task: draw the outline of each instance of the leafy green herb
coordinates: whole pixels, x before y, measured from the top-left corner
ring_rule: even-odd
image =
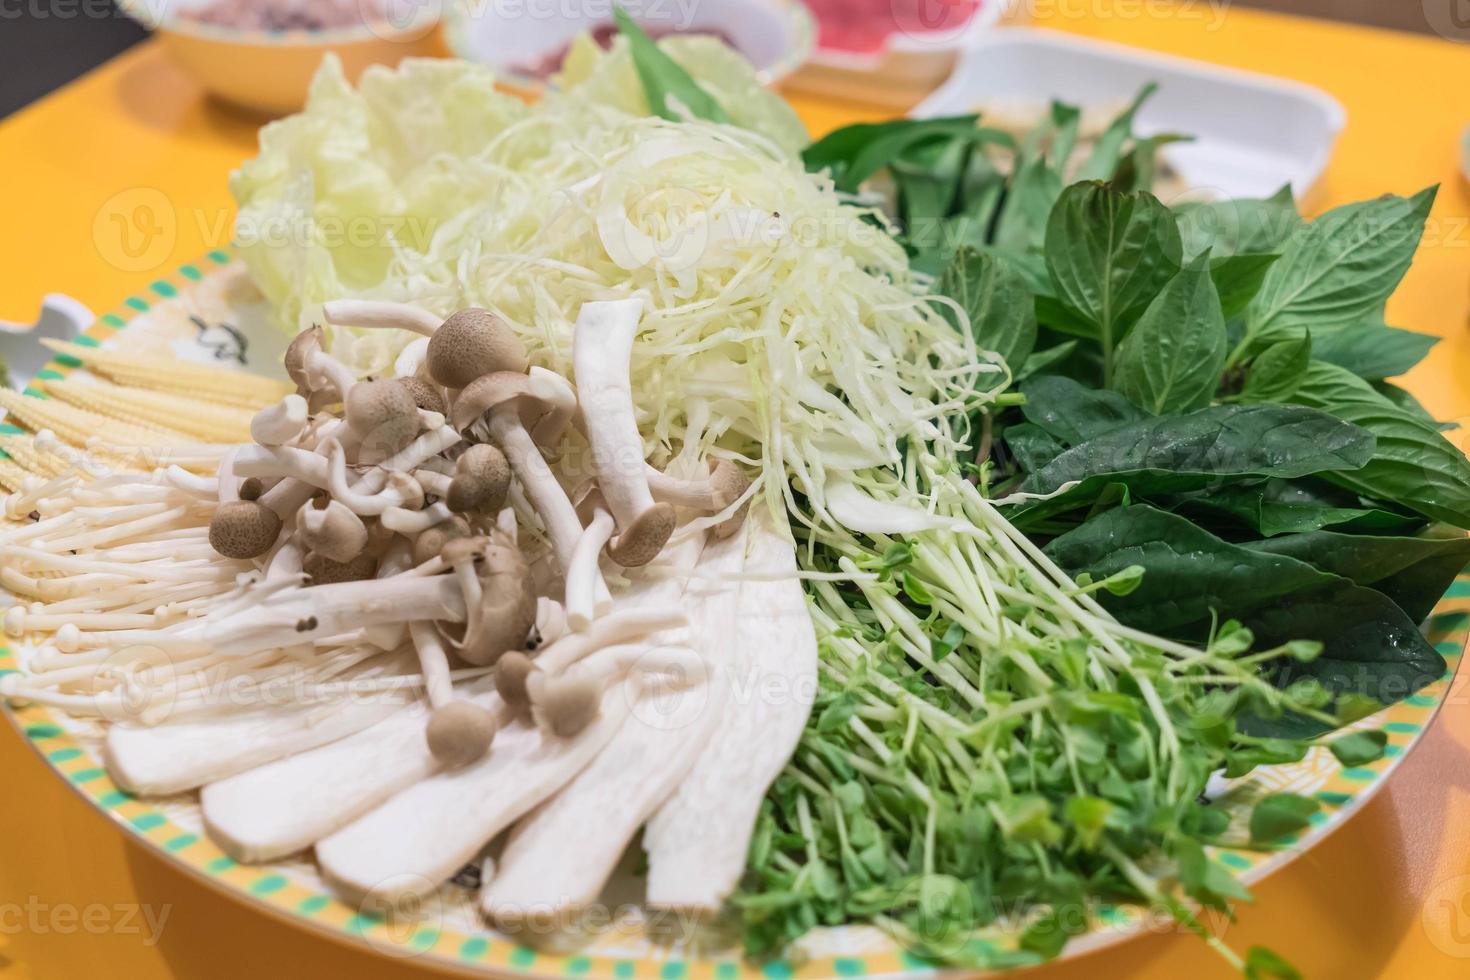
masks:
[[[1155,491],[1194,489],[1226,476],[1297,477],[1327,471],[1350,471],[1363,466],[1374,454],[1371,433],[1321,412],[1303,411],[1290,406],[1254,405],[1249,406],[1212,406],[1184,415],[1152,418],[1108,431],[1068,450],[1046,467],[1026,478],[1024,490],[1043,493],[1055,491],[1066,483],[1103,475],[1120,478],[1132,474],[1147,474],[1145,483]]]
[[[1156,415],[1191,411],[1208,405],[1214,395],[1227,354],[1225,322],[1221,314],[1220,298],[1208,265],[1208,256],[1203,256],[1192,265],[1178,273],[1154,299],[1119,346],[1114,365],[1113,386],[1135,404]]]
[[[1329,743],[1329,749],[1341,764],[1348,767],[1361,766],[1378,760],[1383,757],[1387,743],[1387,734],[1381,730],[1354,733],[1335,739]]]
[[[1277,793],[1268,795],[1259,800],[1253,808],[1250,820],[1250,829],[1252,840],[1258,843],[1275,843],[1286,837],[1298,833],[1309,825],[1309,818],[1321,808],[1316,800],[1290,793]]]
[[[1470,527],[1470,461],[1440,434],[1436,426],[1400,407],[1342,367],[1314,361],[1292,401],[1322,410],[1374,433],[1376,449],[1367,465],[1332,474],[1333,481],[1372,498],[1393,501],[1427,516],[1462,527]]]
[[[653,114],[665,119],[678,120],[684,117],[670,101],[674,100],[695,117],[719,123],[727,123],[731,120],[723,108],[683,67],[662,51],[652,39],[621,7],[615,6],[613,10],[615,22],[620,33],[628,39],[633,61],[646,95],[650,110]]]
[[[968,317],[971,334],[979,348],[997,353],[1013,372],[1023,364],[1034,347],[1037,329],[1032,298],[1021,276],[1003,260],[967,248],[959,251],[938,282],[938,292],[956,302]],[[944,312],[954,321],[953,310],[944,306]]]
[[[1300,338],[1280,341],[1267,347],[1252,361],[1247,370],[1246,380],[1239,399],[1246,402],[1282,402],[1290,399],[1305,378],[1313,353],[1313,343],[1310,333],[1304,333]]]
[[[1390,196],[1334,209],[1296,231],[1282,247],[1282,258],[1272,266],[1249,311],[1248,328],[1240,349],[1248,350],[1253,344],[1297,336],[1304,330],[1320,331],[1357,322],[1380,310],[1410,265],[1436,192],[1432,187],[1410,198]]]
[[[1321,336],[1314,349],[1313,356],[1319,360],[1339,366],[1366,380],[1378,380],[1404,374],[1423,359],[1440,338],[1382,325],[1369,323],[1331,331]]]
[[[1177,516],[1141,504],[1104,512],[1050,543],[1045,551],[1073,575],[1085,572],[1099,579],[1136,563],[1147,570],[1139,588],[1126,596],[1103,596],[1102,602],[1125,622],[1160,633],[1198,641],[1206,637],[1220,613],[1240,619],[1259,642],[1273,646],[1308,636],[1326,646],[1319,656],[1278,667],[1278,680],[1285,684],[1309,678],[1334,695],[1355,693],[1385,704],[1403,699],[1440,676],[1444,659],[1426,642],[1408,616],[1384,594],[1291,557],[1227,542]],[[1323,726],[1296,719],[1265,720],[1255,728],[1256,734],[1289,734],[1297,738],[1320,732]]]
[[[1045,261],[1062,303],[1092,324],[1104,357],[1104,384],[1111,382],[1113,350],[1118,342],[1155,296],[1181,268],[1181,246],[1176,221],[1168,209],[1148,193],[1121,194],[1098,182],[1073,185],[1062,192],[1046,224]]]
[[[1190,204],[1180,209],[1179,224],[1185,255],[1192,259],[1207,250],[1217,257],[1256,254],[1275,254],[1304,223],[1298,214],[1288,184],[1269,199],[1236,199]]]

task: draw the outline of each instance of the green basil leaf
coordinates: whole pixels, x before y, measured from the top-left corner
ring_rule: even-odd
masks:
[[[1026,399],[1021,411],[1027,420],[1051,434],[1067,446],[1074,446],[1118,428],[1147,420],[1148,415],[1116,392],[1089,388],[1069,378],[1060,376],[1040,376],[1025,382],[1020,388]]]
[[[1404,374],[1423,359],[1440,338],[1383,325],[1367,325],[1351,326],[1320,335],[1312,354],[1319,360],[1339,366],[1366,380],[1375,381]]]
[[[1260,289],[1270,268],[1279,257],[1278,253],[1244,253],[1211,258],[1210,272],[1220,297],[1222,313],[1226,319],[1232,319],[1244,311]]]
[[[1132,125],[1138,109],[1157,91],[1158,85],[1152,82],[1145,85],[1130,104],[1108,125],[1077,173],[1077,180],[1107,180],[1113,177],[1122,157],[1123,146],[1132,134]]]
[[[1042,246],[1048,224],[1048,218],[1062,192],[1062,179],[1058,171],[1049,165],[1043,156],[1022,156],[1017,166],[1005,200],[998,212],[994,242],[997,247],[1019,252],[1023,252]]]
[[[1181,267],[1181,245],[1174,217],[1164,205],[1147,193],[1121,194],[1098,182],[1075,184],[1062,192],[1047,221],[1044,242],[1046,263],[1060,301],[1094,325],[1105,354],[1110,353],[1127,329]]]
[[[1013,374],[1022,366],[1034,347],[1037,331],[1033,299],[1020,273],[1004,260],[969,249],[962,249],[945,270],[937,285],[937,292],[955,301],[968,316],[970,334],[980,348],[1000,355]],[[941,307],[942,312],[957,325],[954,309]]]
[[[1285,185],[1269,199],[1233,199],[1186,205],[1179,209],[1179,226],[1185,255],[1192,258],[1209,249],[1216,258],[1252,254],[1276,253],[1303,224],[1292,199],[1290,185]]]
[[[1357,322],[1380,310],[1407,271],[1418,245],[1436,190],[1432,187],[1410,198],[1391,196],[1335,208],[1296,231],[1282,248],[1282,258],[1272,266],[1261,289],[1250,307],[1248,325],[1251,336],[1262,341],[1298,336],[1306,329],[1318,330]]]
[[[655,116],[676,121],[683,117],[669,102],[672,97],[696,117],[718,123],[728,123],[730,118],[723,108],[685,69],[660,49],[648,34],[619,6],[614,6],[613,14],[619,32],[628,39],[633,62],[643,86],[650,110]]]
[[[1012,456],[1022,471],[1029,473],[1038,470],[1066,450],[1066,446],[1040,426],[1027,422],[1008,426],[1004,431],[1003,439]]]
[[[1218,385],[1227,354],[1226,331],[1218,294],[1205,257],[1176,275],[1149,305],[1117,349],[1112,387],[1137,405],[1154,414],[1190,411],[1209,404]]]
[[[1258,647],[1266,649],[1295,640],[1315,640],[1324,645],[1321,655],[1310,661],[1282,661],[1273,671],[1273,680],[1282,688],[1309,677],[1335,697],[1366,696],[1385,704],[1405,698],[1442,675],[1444,661],[1400,608],[1381,593],[1293,558],[1232,544],[1196,526],[1183,517],[1141,504],[1103,512],[1049,543],[1045,552],[1072,575],[1085,572],[1098,580],[1136,563],[1147,569],[1139,588],[1127,595],[1098,594],[1097,599],[1126,624],[1195,642],[1206,638],[1218,614],[1230,614],[1253,633]],[[1253,734],[1301,738],[1324,730],[1320,723],[1305,718],[1250,719]]]
[[[1418,536],[1362,535],[1325,531],[1286,535],[1242,545],[1254,551],[1291,557],[1325,571],[1373,588],[1389,597],[1416,623],[1425,621],[1457,576],[1470,562],[1470,537],[1442,525]]]
[[[1442,422],[1435,418],[1411,393],[1395,384],[1385,381],[1376,381],[1371,383],[1372,388],[1391,403],[1408,414],[1432,425],[1439,431],[1449,431],[1459,428],[1459,424],[1455,422]]]
[[[1224,518],[1259,532],[1264,537],[1337,527],[1347,531],[1374,534],[1406,534],[1422,526],[1424,519],[1362,505],[1355,496],[1333,486],[1312,481],[1272,479],[1245,485],[1216,487],[1196,493],[1182,495],[1170,501],[1172,505],[1191,513]]]
[[[1075,351],[1077,346],[1077,340],[1067,340],[1039,351],[1035,351],[1027,358],[1017,376],[1018,381],[1037,375],[1063,361]]]
[[[1072,448],[1027,481],[1023,489],[1032,492],[1051,492],[1068,482],[1101,475],[1155,474],[1149,483],[1156,489],[1194,489],[1225,476],[1264,476],[1297,477],[1325,471],[1353,470],[1372,459],[1373,439],[1370,433],[1320,412],[1304,412],[1294,406],[1212,406],[1186,415],[1152,418],[1109,431]]]
[[[864,123],[842,128],[808,146],[803,152],[803,162],[809,171],[830,170],[838,191],[855,193],[864,181],[924,143],[937,140],[959,139],[979,141],[994,138],[994,131],[980,131],[976,124],[979,116],[971,115],[925,119],[906,119],[880,123]]]
[[[1464,528],[1470,528],[1470,461],[1430,423],[1402,409],[1344,368],[1314,361],[1292,401],[1319,409],[1373,432],[1378,445],[1369,463],[1350,472],[1332,473],[1331,480],[1366,496],[1390,501],[1427,516]]]
[[[1246,402],[1281,402],[1289,400],[1304,380],[1313,355],[1313,342],[1310,334],[1304,333],[1301,338],[1280,341],[1267,347],[1251,362],[1239,400]]]

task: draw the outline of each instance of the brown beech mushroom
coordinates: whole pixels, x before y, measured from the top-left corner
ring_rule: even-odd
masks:
[[[646,474],[650,491],[655,499],[669,503],[677,507],[685,507],[709,513],[718,513],[740,499],[750,487],[750,481],[736,463],[724,459],[709,461],[709,477],[703,480],[682,480],[671,477],[650,466]],[[713,529],[716,536],[722,538],[728,537],[740,527],[749,508],[748,500],[740,509]]]
[[[467,522],[463,518],[456,515],[419,533],[414,541],[412,557],[415,566],[421,565],[442,554],[450,541],[471,537],[473,533]]]
[[[448,407],[445,397],[439,388],[425,379],[415,376],[396,378],[394,382],[406,389],[417,407],[424,411],[435,412],[443,415],[447,413]]]
[[[496,372],[524,373],[528,367],[526,352],[519,338],[504,320],[484,309],[468,308],[452,314],[434,333],[429,342],[425,363],[430,377],[437,383],[449,389],[463,389],[480,376]]]
[[[519,713],[528,708],[530,703],[527,685],[529,677],[536,668],[532,659],[523,652],[513,650],[504,654],[496,664],[494,678],[496,689],[507,706]]]
[[[377,559],[369,552],[364,551],[345,562],[339,562],[317,553],[309,553],[303,561],[303,571],[310,578],[312,585],[327,585],[348,582],[366,581],[375,577],[377,570]]]
[[[466,662],[478,666],[494,665],[506,652],[522,648],[535,625],[537,605],[531,581],[530,570],[520,552],[485,538],[471,538],[448,542],[442,558],[455,569],[465,593],[466,625],[459,653]],[[480,565],[478,577],[465,573],[470,562]]]
[[[466,450],[456,462],[454,475],[450,483],[445,501],[451,511],[474,514],[498,514],[505,503],[510,484],[511,470],[505,455],[492,444],[477,444]]]
[[[288,347],[284,357],[284,366],[290,378],[298,387],[298,393],[304,396],[315,395],[327,387],[331,387],[338,398],[344,397],[357,380],[351,370],[327,353],[325,333],[318,324],[300,332]]]
[[[337,500],[323,499],[320,504],[314,503],[302,509],[298,517],[298,532],[301,543],[306,550],[337,563],[348,563],[362,553],[368,542],[368,530],[361,518]]]
[[[539,727],[559,737],[571,737],[581,732],[598,716],[604,687],[598,678],[587,676],[564,676],[551,677],[539,672],[527,679],[527,689],[531,699],[533,717]]]
[[[561,567],[568,568],[583,530],[573,505],[528,431],[550,411],[557,397],[548,384],[524,374],[497,372],[477,378],[461,392],[452,409],[452,422],[459,431],[466,431],[483,417],[487,418],[491,437],[502,450],[530,503],[542,521]]]
[[[344,405],[347,425],[359,445],[358,458],[361,463],[378,463],[392,456],[413,441],[420,429],[419,409],[408,389],[396,380],[358,381],[347,393]]]
[[[465,700],[452,700],[432,710],[426,730],[426,739],[431,754],[445,766],[456,768],[475,762],[486,754],[498,729],[495,715],[486,708]]]
[[[274,545],[281,530],[282,521],[275,512],[257,501],[235,500],[221,504],[216,510],[210,522],[208,537],[211,546],[223,557],[236,559],[253,559],[266,554]]]
[[[672,505],[653,500],[645,470],[643,446],[636,419],[629,382],[629,359],[643,304],[641,299],[625,300],[584,303],[579,312],[574,334],[574,359],[578,397],[600,489],[619,531],[607,550],[610,557],[623,566],[642,566],[657,556],[673,532],[677,520]]]

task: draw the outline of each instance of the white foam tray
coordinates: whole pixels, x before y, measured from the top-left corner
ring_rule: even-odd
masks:
[[[1053,98],[1087,108],[1120,109],[1149,81],[1159,82],[1159,89],[1136,116],[1135,131],[1144,136],[1167,132],[1194,134],[1195,142],[1169,145],[1160,152],[1193,191],[1217,197],[1264,197],[1289,182],[1299,202],[1308,195],[1320,177],[1347,116],[1342,106],[1327,93],[1302,83],[1039,29],[1001,28],[975,39],[966,49],[948,80],[910,113],[919,118],[968,113],[989,108],[1009,112],[1043,108]]]

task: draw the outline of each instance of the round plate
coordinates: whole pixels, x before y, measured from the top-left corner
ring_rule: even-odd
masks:
[[[785,959],[753,965],[732,951],[715,958],[688,956],[646,938],[637,927],[636,889],[614,887],[605,897],[616,924],[587,948],[563,955],[532,949],[484,929],[477,916],[468,878],[447,884],[414,922],[384,921],[333,897],[307,859],[257,866],[237,865],[203,834],[194,797],[140,801],[113,785],[101,761],[97,728],[52,709],[33,705],[5,711],[22,734],[62,778],[123,828],[172,863],[277,914],[327,934],[398,957],[419,957],[436,967],[480,975],[514,972],[533,976],[663,980],[718,980],[921,976],[936,968],[904,952],[878,931],[864,927],[823,930],[809,936]],[[1299,764],[1261,768],[1230,784],[1216,802],[1238,816],[1264,793],[1290,791],[1314,797],[1324,805],[1307,831],[1283,851],[1268,854],[1213,848],[1213,856],[1250,883],[1289,863],[1340,826],[1372,796],[1424,732],[1445,699],[1470,631],[1470,577],[1462,577],[1452,586],[1425,627],[1429,637],[1450,664],[1445,676],[1431,686],[1354,727],[1384,729],[1390,738],[1386,757],[1364,767],[1342,768],[1324,745],[1315,746]],[[88,330],[82,343],[170,350],[179,356],[276,373],[286,338],[269,326],[267,305],[228,253],[217,251],[150,284]],[[1105,906],[1097,908],[1093,930],[1071,942],[1062,956],[1066,959],[1125,939],[1150,925],[1142,909]],[[80,367],[74,360],[59,357],[39,375],[43,378],[63,377]],[[0,674],[14,671],[27,650],[0,648]],[[1004,946],[1008,937],[998,930],[994,942]]]

